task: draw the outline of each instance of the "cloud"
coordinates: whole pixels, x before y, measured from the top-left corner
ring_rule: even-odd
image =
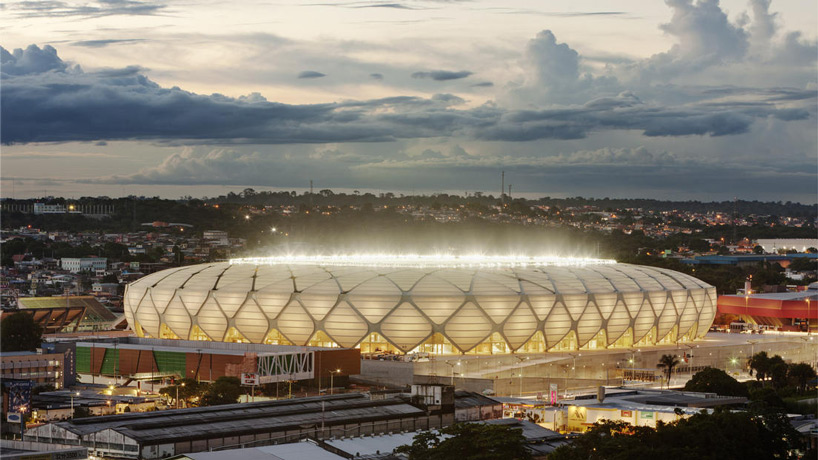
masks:
[[[345,3],[319,3],[305,4],[302,6],[313,6],[332,7],[358,9],[380,8],[406,10],[415,10],[428,9],[415,6],[411,6],[400,3],[382,3],[376,2],[372,3],[358,2],[349,2]]]
[[[58,57],[56,49],[47,44],[41,49],[35,45],[31,45],[25,50],[19,49],[15,49],[12,54],[0,46],[0,72],[7,75],[13,75],[17,76],[43,73],[53,71],[65,72],[69,66]]]
[[[583,150],[553,155],[527,156],[497,155],[472,155],[458,145],[453,145],[447,153],[436,150],[428,149],[414,155],[407,154],[376,162],[369,162],[354,166],[356,168],[394,169],[475,167],[494,168],[508,167],[517,168],[538,168],[562,166],[580,166],[584,165],[597,166],[667,166],[679,163],[674,154],[667,152],[653,154],[644,147],[632,148],[605,148],[594,150]]]
[[[320,72],[309,70],[305,71],[303,71],[298,74],[297,78],[302,79],[312,79],[321,78],[326,76],[325,74]]]
[[[369,75],[371,79],[382,81],[384,78],[383,74],[379,73],[370,73]]]
[[[589,73],[581,73],[579,53],[565,43],[559,43],[551,30],[543,30],[528,43],[525,55],[528,73],[525,83],[520,87],[512,90],[511,94],[513,99],[520,103],[528,105],[561,104],[585,101],[597,94],[606,92],[615,94],[623,89],[613,77],[594,77]]]
[[[472,87],[492,87],[495,85],[491,82],[487,81],[485,82],[481,82],[473,84]]]
[[[166,89],[148,79],[139,66],[86,72],[62,62],[52,47],[34,47],[9,53],[3,49],[3,83],[0,87],[0,114],[4,121],[0,141],[8,143],[120,140],[153,140],[166,143],[201,144],[280,144],[358,142],[374,142],[443,137],[499,141],[522,142],[546,139],[566,140],[581,139],[600,131],[639,132],[648,137],[723,136],[746,133],[757,120],[772,119],[796,122],[814,116],[815,108],[808,91],[725,88],[686,89],[683,103],[667,105],[644,99],[631,91],[588,99],[585,103],[541,108],[512,109],[491,103],[469,108],[462,97],[452,94],[436,94],[428,98],[404,96],[299,105],[271,102],[256,93],[236,98],[191,93],[175,87]],[[573,51],[557,43],[549,32],[538,36],[568,62],[576,58]],[[568,88],[583,81],[566,79],[566,87],[546,73],[552,88]],[[596,88],[596,80],[587,80],[590,88]]]
[[[419,72],[412,73],[412,78],[421,79],[431,79],[437,81],[445,81],[466,78],[473,74],[473,72],[463,70],[461,71],[433,70],[435,71]]]
[[[133,15],[138,16],[159,14],[167,5],[159,3],[148,3],[130,0],[104,0],[83,4],[75,4],[54,0],[27,0],[19,2],[12,3],[7,6],[12,15],[21,18],[56,17],[87,17],[92,18],[119,15]]]
[[[110,45],[119,44],[127,44],[141,42],[146,40],[143,39],[101,39],[97,40],[92,40],[76,41],[71,44],[77,46],[93,48],[102,48]]]
[[[641,70],[644,78],[661,78],[671,75],[678,75],[694,73],[712,65],[738,61],[744,57],[749,47],[747,32],[741,27],[730,22],[725,12],[721,9],[717,0],[699,0],[695,3],[691,0],[666,0],[667,5],[674,11],[670,22],[662,25],[661,29],[670,36],[675,38],[676,42],[669,51],[655,55],[641,65]]]
[[[329,175],[365,161],[362,156],[335,149],[314,148],[279,151],[267,151],[249,150],[242,148],[221,148],[209,149],[197,147],[185,147],[179,152],[170,155],[157,166],[145,168],[133,174],[121,175],[83,180],[90,183],[131,184],[176,184],[199,185],[204,184],[237,185],[272,185],[288,179],[291,174],[300,177],[307,171],[317,175]]]

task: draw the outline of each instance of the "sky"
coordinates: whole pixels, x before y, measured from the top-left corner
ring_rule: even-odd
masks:
[[[500,193],[502,170],[513,196],[652,198],[679,200],[746,200],[818,202],[818,3],[812,0],[521,1],[451,0],[311,1],[105,0],[99,1],[9,0],[0,5],[0,197],[159,195],[167,198],[213,196],[241,190],[307,190],[312,179],[316,189],[405,193]]]

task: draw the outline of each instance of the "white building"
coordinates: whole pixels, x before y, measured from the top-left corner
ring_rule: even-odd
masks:
[[[218,230],[207,230],[203,232],[203,238],[208,244],[213,245],[226,246],[230,244],[227,231]]]
[[[35,215],[40,214],[47,214],[66,213],[66,207],[62,205],[54,204],[34,203],[33,208],[33,212]]]
[[[776,253],[780,250],[789,250],[793,249],[801,253],[806,252],[808,248],[818,248],[818,239],[812,239],[802,238],[800,239],[794,238],[788,239],[759,239],[755,242],[762,247],[766,253]]]
[[[99,270],[105,271],[107,267],[107,258],[61,258],[61,268],[72,273],[77,273],[85,271],[95,272]]]

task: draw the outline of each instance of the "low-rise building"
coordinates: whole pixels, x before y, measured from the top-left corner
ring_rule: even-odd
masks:
[[[64,384],[64,363],[65,357],[64,353],[51,353],[20,351],[18,352],[3,352],[0,356],[0,369],[3,379],[30,380],[35,386],[46,385],[52,385],[56,388],[62,388]]]
[[[61,268],[72,273],[87,272],[96,272],[100,270],[103,271],[107,269],[107,258],[89,257],[84,258],[61,258]]]
[[[345,436],[360,436],[377,433],[424,430],[443,427],[453,423],[454,413],[430,412],[397,398],[372,401],[366,394],[346,394],[325,396],[140,413],[132,413],[51,423],[27,429],[25,440],[84,446],[91,449],[92,455],[136,459],[155,459],[192,452],[203,452],[228,446],[243,447],[292,442],[307,438],[324,439]]]

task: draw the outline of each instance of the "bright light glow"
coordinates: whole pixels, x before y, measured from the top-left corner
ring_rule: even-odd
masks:
[[[457,255],[383,254],[348,254],[346,255],[319,256],[297,255],[230,259],[229,264],[276,265],[308,265],[331,266],[365,266],[422,268],[427,267],[484,267],[495,268],[541,266],[566,266],[579,267],[589,265],[604,265],[615,264],[615,260],[572,257],[544,256],[537,257],[521,256],[491,256],[478,254],[470,255]]]

